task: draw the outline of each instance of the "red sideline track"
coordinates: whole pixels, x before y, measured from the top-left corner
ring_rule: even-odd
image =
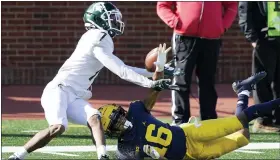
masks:
[[[16,85],[14,86],[2,86],[2,119],[40,119],[44,118],[43,110],[40,104],[40,97],[42,93],[44,86],[28,86]],[[114,103],[122,105],[127,109],[129,103],[134,100],[143,99],[148,91],[148,89],[133,85],[129,86],[105,85],[94,85],[93,88],[93,97],[88,101],[96,108],[108,103]],[[230,84],[220,84],[215,86],[219,97],[216,110],[219,117],[233,115],[235,110],[237,98],[236,94],[232,90]],[[160,95],[156,104],[152,112],[152,114],[158,117],[171,117],[171,95],[170,91],[163,91]],[[190,97],[191,109],[192,115],[197,116],[199,115],[199,108],[198,99]],[[192,95],[197,98],[197,90],[195,85],[193,85],[192,90]],[[251,98],[249,104],[253,103]]]

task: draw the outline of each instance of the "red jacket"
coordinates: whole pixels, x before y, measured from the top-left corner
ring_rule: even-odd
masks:
[[[213,38],[219,38],[232,24],[237,14],[238,2],[222,1],[224,2],[205,2],[201,1],[197,2],[173,2],[157,2],[157,14],[169,27],[173,28],[175,32],[181,35],[199,37],[212,39]],[[172,11],[172,6],[174,8]],[[224,8],[224,13],[222,12]]]

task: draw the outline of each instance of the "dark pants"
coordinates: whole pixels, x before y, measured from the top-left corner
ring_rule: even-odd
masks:
[[[185,76],[178,76],[174,77],[174,83],[180,87],[182,91],[172,91],[172,111],[173,119],[176,124],[187,123],[190,116],[190,104],[189,100],[190,86],[192,78],[192,74],[195,67],[196,67],[196,74],[198,82],[199,89],[198,90],[199,95],[200,111],[200,115],[202,120],[211,119],[217,118],[216,108],[217,98],[217,94],[215,88],[215,76],[218,58],[219,53],[220,51],[221,41],[220,39],[214,40],[197,38],[193,37],[180,36],[175,34],[173,38],[173,53],[176,60],[175,63],[175,67],[181,69],[185,72]]]
[[[275,99],[280,98],[280,42],[275,40],[271,41],[270,41],[266,39],[260,39],[257,43],[256,47],[253,51],[253,60],[252,67],[253,73],[255,73],[261,71],[265,71],[267,72],[267,76],[261,81],[256,85],[256,89],[253,93],[254,100],[256,104],[262,103]],[[280,125],[280,111],[279,109],[274,112],[275,113],[263,119],[263,125],[268,125],[272,124],[273,119],[276,120],[276,124]]]

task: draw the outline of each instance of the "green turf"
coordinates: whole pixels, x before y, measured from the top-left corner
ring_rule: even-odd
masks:
[[[263,150],[259,151],[264,153],[253,153],[247,154],[249,153],[232,152],[221,157],[218,159],[243,159],[241,160],[250,159],[260,159],[258,160],[267,159],[280,159],[280,151],[277,149],[272,149],[268,150]]]
[[[27,157],[25,158],[28,159],[35,159],[33,160],[38,159],[36,160],[43,159],[61,159],[65,160],[70,159],[89,159],[93,160],[91,159],[96,159],[97,155],[95,152],[74,152],[70,154],[72,154],[78,155],[77,157],[67,156],[59,155],[55,155],[43,153],[32,153]],[[10,153],[6,153],[2,154],[2,157],[6,158],[10,156]],[[109,157],[115,157],[115,154],[112,152],[108,152]]]
[[[21,146],[29,139],[36,133],[34,132],[28,133],[22,131],[39,130],[46,128],[47,124],[45,120],[2,120],[2,146]],[[91,137],[89,131],[86,127],[69,124],[68,130],[59,138],[57,138],[50,142],[49,146],[85,146],[92,145]],[[280,155],[279,150],[257,150],[264,153],[249,153],[233,152],[225,155],[218,159],[279,159]],[[29,155],[26,159],[92,159],[96,158],[96,152],[71,152],[70,154],[80,155],[78,157],[64,156],[45,153],[33,153]],[[251,142],[280,142],[280,138],[279,134],[268,134],[260,133],[258,134],[251,134]],[[116,145],[116,139],[107,139],[107,145]],[[3,153],[1,157],[5,159],[12,153]],[[113,151],[109,153],[113,158],[115,154]],[[170,121],[165,119],[165,123]]]
[[[23,131],[40,130],[44,129],[48,126],[46,121],[44,120],[19,120],[21,121],[15,120],[3,120],[2,123],[2,145],[5,146],[11,146],[23,144],[33,136],[36,132],[31,133],[21,132]],[[81,144],[82,145],[92,145],[92,143],[89,129],[87,127],[81,126],[75,127],[71,127],[72,124],[70,122],[69,127],[63,135],[59,138],[55,139],[49,143],[49,145],[56,146],[61,146],[65,145],[69,146],[73,146]],[[116,144],[116,140],[112,139],[107,139],[107,143],[108,145],[113,144],[111,145]]]

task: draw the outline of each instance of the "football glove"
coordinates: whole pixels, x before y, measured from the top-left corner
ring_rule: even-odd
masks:
[[[180,76],[185,74],[184,71],[179,68],[175,69],[175,65],[174,62],[175,64],[175,59],[172,59],[172,60],[165,64],[164,67],[164,76],[167,77]]]
[[[172,85],[172,83],[171,79],[159,79],[161,80],[152,81],[154,82],[151,87],[152,88],[157,91],[161,91],[167,89],[171,90],[175,90],[179,91],[179,89],[180,91],[179,86],[175,85]]]
[[[160,154],[155,150],[155,148],[149,145],[144,145],[143,147],[143,151],[149,156],[153,159],[159,159],[160,158]]]
[[[156,67],[156,72],[160,72],[164,71],[164,66],[167,60],[167,54],[171,49],[171,48],[170,46],[167,50],[166,48],[166,44],[164,42],[163,46],[160,44],[157,50],[157,61],[155,62],[154,63]]]

